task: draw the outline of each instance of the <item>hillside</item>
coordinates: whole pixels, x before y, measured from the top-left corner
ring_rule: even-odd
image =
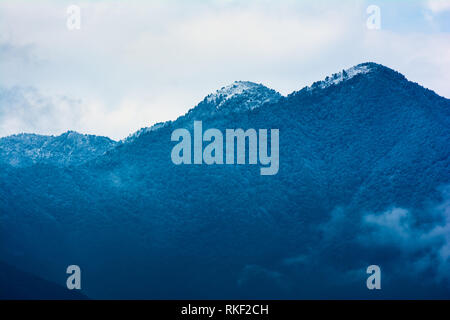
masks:
[[[115,145],[108,142],[77,160],[56,162],[34,157],[28,166],[11,165],[10,157],[0,168],[0,253],[8,262],[49,278],[63,266],[77,262],[88,275],[86,293],[93,298],[350,298],[384,297],[411,298],[450,297],[449,262],[446,253],[450,241],[448,220],[450,171],[450,101],[408,80],[398,72],[374,63],[365,63],[331,76],[285,97],[261,85],[245,82],[237,82],[208,96],[185,115],[176,120],[144,129]],[[280,169],[275,176],[261,176],[256,165],[173,165],[170,156],[172,147],[171,134],[176,128],[192,128],[193,120],[203,120],[203,129],[216,128],[224,132],[229,128],[280,129]],[[366,267],[374,263],[381,265],[385,274],[383,291],[375,296],[365,291]],[[66,150],[61,144],[57,151]]]

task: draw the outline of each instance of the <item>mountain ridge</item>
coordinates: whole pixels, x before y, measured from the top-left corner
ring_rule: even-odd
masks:
[[[105,153],[116,145],[116,142],[106,137],[94,135],[81,134],[70,130],[60,135],[42,135],[22,133],[0,138],[0,162],[19,167],[32,165],[39,162],[44,163],[46,162],[64,166],[87,161]]]
[[[208,95],[194,107],[185,114],[180,116],[176,120],[157,123],[149,127],[144,127],[125,138],[117,142],[107,137],[83,134],[70,130],[60,135],[17,134],[0,138],[0,162],[14,166],[31,165],[39,161],[64,165],[73,165],[83,157],[83,162],[90,161],[123,144],[131,143],[141,136],[158,130],[165,127],[177,126],[181,124],[188,128],[192,127],[193,120],[198,119],[206,120],[211,118],[228,116],[232,114],[242,114],[253,111],[265,105],[273,105],[282,99],[292,99],[299,96],[315,95],[350,81],[357,81],[359,77],[379,77],[378,81],[383,81],[387,79],[393,79],[397,81],[416,85],[430,94],[434,94],[442,98],[433,91],[408,80],[400,73],[386,66],[372,62],[364,62],[326,77],[322,80],[313,83],[289,94],[285,97],[276,91],[261,84],[248,81],[236,81],[229,85],[223,87]],[[44,145],[62,141],[71,134],[79,140],[84,138],[88,140],[84,145],[67,139],[67,145],[75,144],[74,149],[59,150],[38,149]],[[28,143],[23,140],[21,148],[20,137],[42,141],[41,145],[27,150]],[[22,159],[17,153],[22,153],[28,155]],[[82,155],[83,146],[88,150],[86,154]],[[79,154],[71,159],[72,153]],[[7,145],[13,143],[14,147]],[[28,142],[33,146],[33,141]]]
[[[125,142],[130,141],[143,133],[153,131],[182,119],[195,116],[204,117],[208,115],[195,113],[203,103],[212,103],[218,111],[228,99],[248,93],[252,93],[256,89],[262,89],[273,94],[274,98],[267,101],[257,101],[249,106],[232,110],[230,112],[243,112],[250,111],[266,103],[274,102],[283,97],[280,93],[261,84],[248,81],[237,80],[230,84],[219,89],[203,98],[197,105],[173,121],[170,120],[156,123],[148,127],[144,127],[131,134],[118,142]],[[364,62],[326,77],[322,80],[316,81],[309,86],[305,86],[299,90],[295,90],[287,95],[286,97],[295,95],[305,91],[311,92],[317,89],[325,89],[331,86],[339,84],[344,81],[349,80],[358,75],[362,75],[371,73],[384,72],[394,75],[400,80],[404,80],[418,85],[422,88],[435,94],[442,98],[447,99],[447,98],[440,96],[431,89],[425,88],[414,82],[407,80],[405,76],[397,71],[383,65],[373,62]],[[59,135],[43,135],[32,133],[18,133],[3,137],[0,137],[0,142],[5,139],[20,136],[59,137],[71,133],[76,133],[77,135],[84,136],[106,138],[112,141],[117,142],[106,136],[91,134],[84,134],[73,130],[69,130]]]
[[[450,182],[450,100],[405,79],[389,69],[380,68],[367,73],[356,73],[344,82],[339,75],[321,90],[304,90],[241,112],[219,113],[202,112],[140,133],[137,137],[77,166],[59,166],[49,163],[39,163],[26,167],[0,166],[0,255],[10,264],[50,280],[61,266],[78,263],[91,278],[85,292],[91,298],[200,298],[272,298],[374,298],[364,287],[367,276],[365,267],[375,263],[383,267],[384,288],[377,297],[387,298],[450,297],[450,261],[440,254],[448,248],[447,222],[448,194],[442,191]],[[275,175],[262,178],[256,165],[174,165],[170,156],[174,144],[170,137],[175,128],[191,128],[193,120],[202,120],[203,129],[216,128],[223,132],[228,128],[279,129],[279,172]],[[226,99],[230,110],[241,100]],[[202,111],[211,111],[207,103]]]

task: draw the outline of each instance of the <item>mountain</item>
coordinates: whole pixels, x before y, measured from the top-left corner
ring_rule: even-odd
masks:
[[[94,298],[276,298],[450,298],[449,234],[448,211],[450,200],[450,101],[408,80],[398,72],[375,63],[364,63],[338,73],[284,97],[261,85],[239,81],[207,97],[185,115],[175,120],[144,129],[114,146],[105,153],[66,167],[46,161],[20,167],[5,164],[0,167],[0,254],[8,263],[48,279],[56,278],[68,264],[79,264],[86,276],[84,287],[88,296]],[[274,176],[260,176],[259,165],[176,165],[171,161],[172,133],[176,128],[186,128],[192,133],[193,120],[202,120],[203,129],[279,129],[279,172]],[[372,264],[381,265],[383,290],[377,292],[366,290],[366,267]]]
[[[221,115],[240,112],[244,112],[255,109],[266,103],[275,103],[282,97],[279,93],[262,85],[246,81],[236,81],[232,84],[224,87],[214,93],[209,95],[194,108],[189,111],[185,116],[190,119],[194,118],[201,119],[206,119],[217,114]]]
[[[336,85],[344,81],[349,80],[354,77],[361,74],[367,74],[372,72],[376,72],[382,67],[372,63],[364,63],[334,74],[330,77],[326,77],[325,80],[316,82],[310,87],[306,88],[309,90],[320,89],[324,89],[329,87],[333,85]]]
[[[235,81],[235,82],[218,90],[214,93],[210,94],[206,97],[196,106],[188,111],[188,113],[178,118],[176,122],[178,125],[182,122],[188,126],[192,126],[193,119],[209,119],[218,116],[241,113],[255,109],[266,103],[275,103],[282,97],[281,94],[272,89],[268,88],[261,84],[258,84],[247,81]],[[172,121],[162,123],[158,123],[150,127],[144,128],[131,135],[123,141],[130,142],[145,133],[154,131],[172,124]]]
[[[69,131],[58,136],[48,136],[32,134],[19,134],[6,137],[0,139],[0,162],[16,167],[29,166],[38,163],[45,163],[63,166],[82,163],[104,154],[107,151],[114,147],[116,142],[106,137],[102,137],[93,135],[84,135],[73,131]]]

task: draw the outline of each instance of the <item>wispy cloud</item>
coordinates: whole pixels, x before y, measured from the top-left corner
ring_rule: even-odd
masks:
[[[446,0],[428,0],[427,3],[427,7],[434,13],[439,13],[443,12],[450,11],[450,2]]]
[[[37,89],[30,87],[22,87],[4,88],[0,87],[0,136],[4,136],[22,132],[46,134],[55,134],[64,132],[77,126],[82,116],[81,101],[64,96],[44,96]]]
[[[332,212],[328,221],[318,226],[314,232],[320,232],[322,236],[320,241],[299,253],[285,258],[280,265],[280,269],[272,269],[280,277],[295,276],[292,270],[300,273],[306,271],[313,274],[315,270],[328,270],[323,276],[329,277],[328,281],[338,283],[340,287],[353,283],[365,283],[365,269],[368,265],[375,264],[381,265],[385,279],[390,283],[390,289],[397,289],[402,293],[401,279],[414,279],[415,284],[427,286],[429,290],[448,290],[450,286],[450,185],[442,188],[442,202],[431,204],[420,209],[406,209],[393,206],[382,212],[374,213],[362,213],[358,210],[342,207],[337,208]],[[404,291],[400,296],[408,295]],[[429,291],[430,297],[435,293]]]

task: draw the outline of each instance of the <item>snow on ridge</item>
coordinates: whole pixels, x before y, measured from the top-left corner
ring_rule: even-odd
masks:
[[[366,74],[372,71],[372,68],[367,64],[361,64],[334,74],[330,77],[326,77],[325,80],[315,83],[311,86],[307,88],[309,92],[311,89],[319,88],[324,89],[333,85],[336,85],[342,82],[350,79],[360,74]]]
[[[105,137],[83,134],[73,131],[68,131],[58,136],[50,135],[43,135],[22,133],[5,137],[0,139],[0,162],[9,164],[14,167],[27,166],[41,161],[44,163],[59,165],[64,165],[74,163],[78,161],[83,162],[104,154],[117,143],[110,139]]]
[[[222,98],[225,101],[237,95],[244,93],[244,92],[262,86],[255,83],[247,81],[236,81],[231,84],[224,87],[218,90],[214,93],[210,94],[206,97],[206,101],[209,102],[215,102],[218,98]]]
[[[223,106],[225,102],[234,97],[244,93],[248,91],[255,90],[261,88],[265,88],[263,85],[254,83],[249,81],[236,81],[231,84],[223,87],[215,92],[206,96],[205,101],[208,103],[216,104],[214,112],[216,112]],[[156,131],[172,123],[172,121],[167,121],[158,123],[157,123],[150,127],[146,127],[141,129],[130,135],[126,138],[120,141],[120,143],[128,143],[133,141],[138,138],[144,134],[149,132]],[[271,101],[270,97],[267,93],[267,97],[263,101],[258,103],[259,104],[266,102]],[[252,106],[247,109],[252,109],[257,106]],[[196,109],[194,108],[189,111],[188,113]]]

